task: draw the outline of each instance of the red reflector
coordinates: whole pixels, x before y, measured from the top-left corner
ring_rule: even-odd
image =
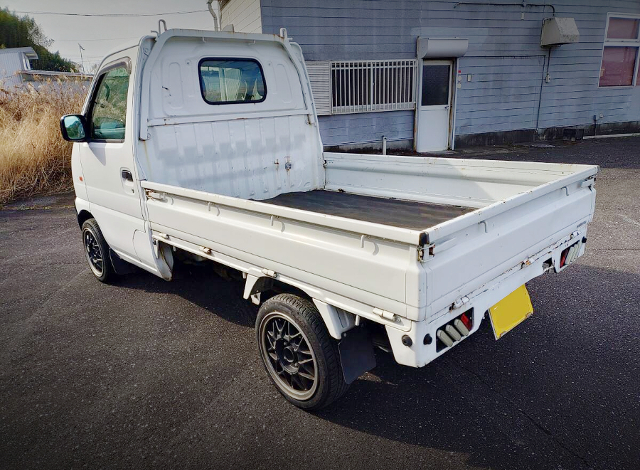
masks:
[[[472,323],[468,316],[465,313],[461,315],[460,318],[463,323],[468,330],[471,330],[472,326]]]
[[[567,248],[561,253],[560,266],[561,267],[563,267],[565,264],[566,260],[569,250],[569,248]]]

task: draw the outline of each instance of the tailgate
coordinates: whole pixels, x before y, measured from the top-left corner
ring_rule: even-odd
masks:
[[[444,223],[425,231],[428,237],[429,256],[425,256],[423,265],[427,272],[427,317],[435,314],[470,293],[480,288],[505,272],[544,250],[591,221],[595,204],[594,177],[598,170],[596,166],[582,166],[578,172],[520,194]]]

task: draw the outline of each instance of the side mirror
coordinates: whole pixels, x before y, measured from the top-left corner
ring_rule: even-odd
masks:
[[[83,115],[66,115],[61,118],[60,123],[61,132],[63,139],[73,142],[83,142],[87,141],[86,121]]]

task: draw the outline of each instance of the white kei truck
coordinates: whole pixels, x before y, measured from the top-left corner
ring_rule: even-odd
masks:
[[[374,346],[388,351],[402,366],[423,367],[474,333],[487,318],[497,339],[533,313],[525,282],[545,273],[562,271],[584,253],[587,229],[594,212],[597,166],[323,152],[312,92],[301,49],[283,30],[277,35],[170,29],[109,54],[99,66],[81,114],[61,117],[62,136],[73,144],[72,167],[77,216],[90,269],[98,280],[107,282],[133,265],[170,281],[175,262],[211,263],[244,281],[244,296],[260,306],[255,325],[259,354],[274,385],[292,404],[307,410],[320,409],[342,396],[352,381],[375,366]]]

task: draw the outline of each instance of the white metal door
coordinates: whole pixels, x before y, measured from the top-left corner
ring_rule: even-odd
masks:
[[[102,232],[109,245],[120,254],[134,259],[138,259],[133,242],[135,230],[145,231],[137,185],[134,183],[131,120],[131,112],[128,108],[128,95],[132,92],[127,61],[122,61],[103,70],[93,94],[86,116],[89,127],[89,141],[79,145],[80,159],[92,213],[99,223]]]
[[[449,148],[450,118],[452,95],[452,61],[434,60],[423,60],[421,75],[421,92],[419,97],[417,123],[416,151],[421,152],[445,150]]]

